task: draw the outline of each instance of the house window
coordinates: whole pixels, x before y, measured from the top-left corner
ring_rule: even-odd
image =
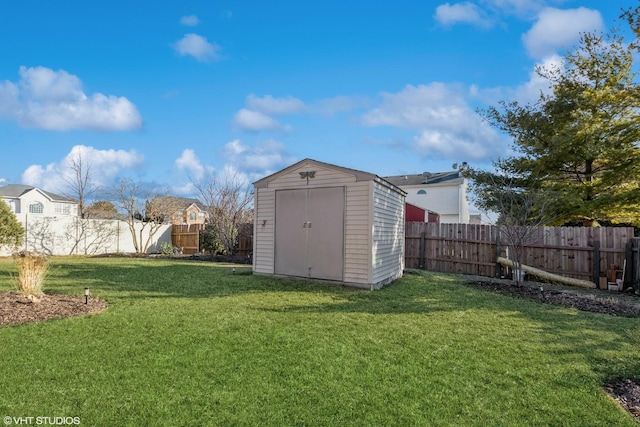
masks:
[[[190,212],[189,217],[191,221],[195,221],[196,219],[196,213],[194,212]]]
[[[421,189],[422,190],[420,190],[416,193],[419,195],[425,195],[427,194],[426,190]]]
[[[199,214],[199,218],[201,219],[205,219],[205,214],[204,212],[200,212]]]
[[[43,204],[39,202],[35,202],[29,205],[29,213],[38,214],[42,214],[44,209],[43,208]]]
[[[54,212],[57,214],[67,214],[67,216],[70,212],[70,206],[67,204],[61,204],[59,203],[55,205]]]

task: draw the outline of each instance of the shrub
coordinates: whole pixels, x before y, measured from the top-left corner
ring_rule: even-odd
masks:
[[[171,243],[167,242],[163,242],[160,247],[160,253],[164,255],[170,255],[174,253],[174,247]]]
[[[39,296],[43,294],[43,284],[46,274],[48,266],[48,261],[45,255],[36,252],[22,251],[13,255],[14,260],[18,269],[17,283],[16,283],[18,291],[34,302],[39,301]]]

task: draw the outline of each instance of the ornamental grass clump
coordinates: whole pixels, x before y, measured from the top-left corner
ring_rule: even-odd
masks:
[[[42,290],[44,280],[48,267],[48,261],[46,256],[36,252],[22,251],[13,255],[18,271],[16,284],[18,291],[24,295],[30,300],[34,302],[38,302],[40,296],[44,294]]]

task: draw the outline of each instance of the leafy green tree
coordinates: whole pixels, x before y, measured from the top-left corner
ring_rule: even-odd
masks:
[[[25,231],[24,229],[17,219],[15,215],[4,201],[0,200],[0,247],[6,247],[15,248],[21,245]]]
[[[515,155],[494,161],[495,174],[469,168],[466,172],[482,206],[500,213],[497,194],[504,191],[495,176],[508,176],[517,181],[517,186],[535,194],[539,201],[553,199],[554,223],[559,224],[578,221],[589,226],[603,222],[640,224],[640,88],[635,80],[633,52],[639,48],[637,39],[629,43],[614,29],[606,35],[583,34],[578,47],[566,53],[562,66],[537,69],[538,74],[549,82],[552,91],[550,95],[541,95],[537,103],[530,105],[503,102],[497,107],[491,107],[481,112],[488,122],[511,137],[513,141]]]

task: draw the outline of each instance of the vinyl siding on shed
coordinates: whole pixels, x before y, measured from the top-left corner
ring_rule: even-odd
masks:
[[[397,278],[402,276],[404,244],[404,192],[373,174],[352,170],[314,161],[309,159],[255,182],[254,259],[254,272],[264,274],[275,274],[276,207],[276,191],[294,189],[332,187],[341,187],[345,188],[344,209],[344,242],[343,283],[366,287],[379,287]],[[300,172],[316,172],[313,178],[301,178]]]
[[[268,188],[258,188],[255,193],[256,200],[254,204],[255,208],[254,217],[254,233],[253,246],[254,268],[257,273],[270,274],[274,274],[274,252],[275,226],[275,191]]]
[[[372,283],[377,284],[383,284],[401,276],[403,268],[404,248],[404,199],[396,191],[375,181],[373,192],[374,196],[373,213],[373,262]]]
[[[371,251],[371,218],[370,209],[371,203],[370,190],[370,181],[360,181],[347,186],[345,213],[345,282],[366,284],[370,282],[371,273],[369,260]]]

